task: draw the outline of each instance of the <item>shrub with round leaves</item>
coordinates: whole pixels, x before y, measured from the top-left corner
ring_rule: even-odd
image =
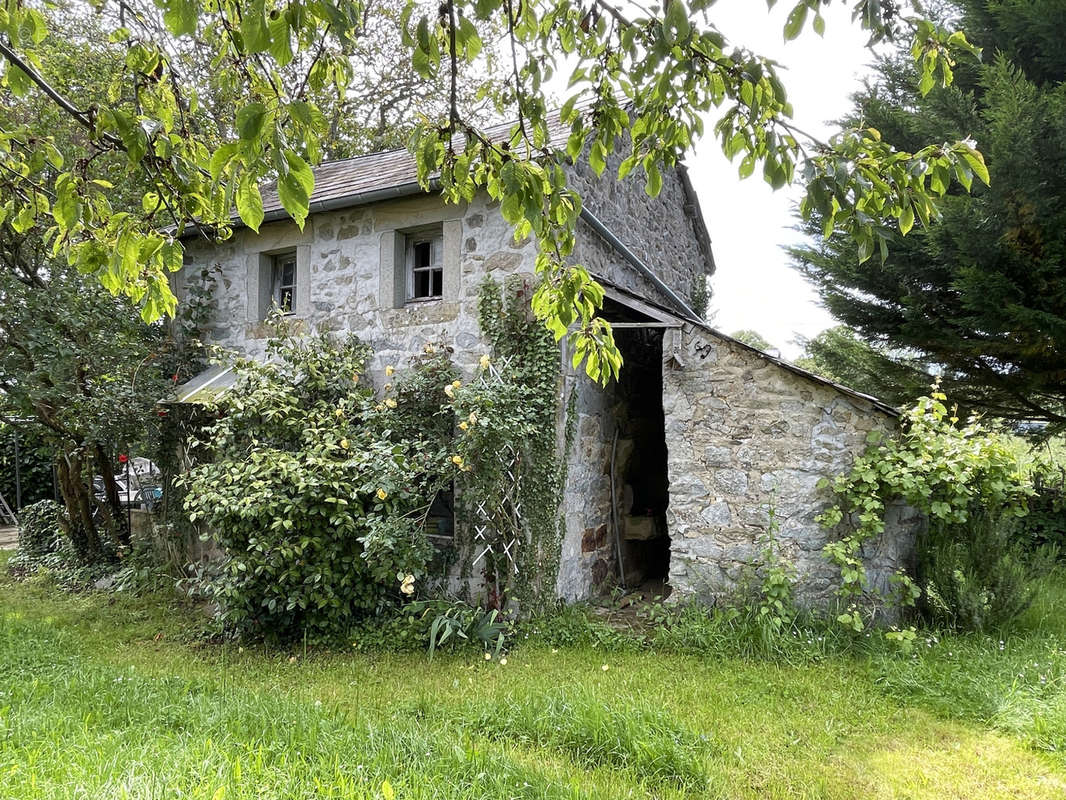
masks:
[[[188,475],[186,507],[191,521],[201,523],[227,553],[219,574],[206,589],[219,603],[224,621],[240,632],[282,639],[343,636],[356,621],[401,601],[424,574],[432,552],[423,531],[424,516],[436,492],[455,476],[450,442],[455,423],[439,389],[439,375],[451,374],[446,355],[421,359],[378,400],[363,378],[370,349],[355,338],[297,337],[279,323],[277,338],[270,341],[268,363],[238,362],[236,385],[217,403],[218,421],[205,431],[202,443],[210,457]],[[414,577],[405,584],[397,575]]]

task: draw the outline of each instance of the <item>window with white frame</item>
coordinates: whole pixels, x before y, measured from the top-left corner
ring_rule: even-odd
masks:
[[[295,250],[277,254],[271,256],[271,294],[272,302],[285,314],[292,314],[295,308],[296,298],[297,268],[297,258]]]
[[[411,301],[438,299],[443,295],[443,264],[442,260],[443,238],[439,229],[436,231],[408,234],[406,244],[407,287],[406,300]]]

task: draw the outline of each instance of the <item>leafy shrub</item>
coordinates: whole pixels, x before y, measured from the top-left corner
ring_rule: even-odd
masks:
[[[1035,579],[1041,568],[1041,555],[1026,552],[1025,542],[1020,534],[1021,523],[1017,517],[996,514],[979,508],[971,512],[967,524],[963,526],[935,520],[918,540],[918,583],[922,591],[921,610],[932,621],[952,628],[981,631],[1000,627],[1016,619],[1031,604],[1035,590]]]
[[[271,363],[239,362],[237,383],[218,405],[219,420],[206,430],[203,445],[211,460],[195,467],[186,480],[189,521],[204,523],[227,554],[216,576],[208,576],[207,593],[218,602],[223,622],[241,632],[288,640],[301,637],[340,638],[361,618],[384,611],[414,591],[433,553],[422,528],[431,499],[457,474],[448,435],[455,422],[439,379],[451,369],[445,354],[417,360],[410,377],[388,386],[380,403],[362,379],[370,349],[353,338],[335,340],[327,335],[298,338],[279,324],[277,336],[268,345]],[[424,425],[435,416],[444,416],[448,424]]]
[[[428,651],[431,659],[436,650],[451,642],[454,646],[466,643],[476,644],[487,652],[498,656],[503,647],[508,626],[506,622],[499,617],[499,612],[496,608],[488,611],[457,601],[434,617],[428,632]]]
[[[995,519],[1024,516],[1033,489],[1007,439],[985,427],[976,416],[960,426],[956,409],[947,409],[945,395],[934,386],[930,396],[919,398],[915,406],[904,414],[902,432],[898,437],[886,438],[878,431],[870,432],[867,452],[856,460],[850,472],[837,476],[831,484],[837,502],[818,518],[828,528],[846,527],[839,539],[826,545],[824,555],[841,569],[840,596],[853,605],[840,619],[857,631],[863,628],[855,602],[871,592],[863,562],[862,545],[883,532],[886,505],[900,499],[927,515],[932,525],[960,542],[966,535],[976,508],[985,508]],[[912,601],[917,591],[909,576],[899,574],[895,585],[903,601]]]
[[[62,546],[62,523],[64,508],[55,502],[45,499],[24,507],[19,514],[18,539],[18,552],[21,557],[38,558],[59,551]]]

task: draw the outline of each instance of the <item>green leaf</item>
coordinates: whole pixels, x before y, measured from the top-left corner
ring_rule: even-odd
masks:
[[[645,170],[647,177],[645,188],[646,193],[652,197],[658,196],[661,191],[663,183],[660,171],[657,165],[654,162],[645,164]]]
[[[263,203],[260,190],[254,175],[247,171],[241,179],[236,192],[236,202],[238,213],[242,221],[252,230],[258,233],[264,217]]]
[[[263,0],[241,5],[241,32],[245,51],[249,53],[256,53],[265,51],[270,47],[271,39],[265,11],[265,5]]]
[[[982,154],[978,151],[972,149],[963,152],[963,157],[975,175],[987,185],[990,185],[990,176]]]
[[[915,221],[914,211],[909,203],[904,206],[904,207],[899,217],[899,224],[901,233],[905,235],[911,230]]]
[[[57,178],[55,185],[56,196],[52,211],[54,219],[63,231],[69,231],[80,221],[82,208],[77,188],[77,184],[71,173],[64,173]]]
[[[197,25],[200,6],[197,0],[170,0],[166,5],[166,10],[163,15],[164,23],[169,31],[176,36],[189,35],[195,34]]]
[[[303,188],[308,198],[313,194],[314,185],[314,177],[313,172],[310,167],[304,159],[294,152],[290,151],[286,151],[285,156],[289,169],[289,175],[294,176]]]
[[[308,213],[309,200],[313,191],[314,179],[311,169],[301,157],[291,152],[286,152],[285,157],[289,167],[289,172],[278,180],[278,194],[283,207],[292,217],[298,226],[302,229]]]
[[[267,110],[265,104],[258,102],[253,102],[241,108],[238,112],[236,118],[236,127],[240,139],[246,141],[253,141],[259,138],[264,128],[267,116]]]
[[[790,41],[795,39],[800,35],[806,20],[808,12],[808,8],[806,0],[801,0],[788,16],[784,29],[784,37],[785,41]]]
[[[666,10],[664,22],[664,30],[667,40],[670,44],[687,39],[691,32],[691,25],[689,21],[687,8],[682,0],[669,0]]]

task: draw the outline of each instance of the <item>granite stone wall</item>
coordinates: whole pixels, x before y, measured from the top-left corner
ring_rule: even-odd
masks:
[[[477,292],[484,275],[493,275],[500,282],[513,273],[532,275],[536,247],[531,241],[516,243],[496,208],[483,195],[467,206],[445,206],[437,197],[421,196],[310,216],[302,233],[290,221],[264,225],[259,234],[239,228],[231,241],[212,246],[194,240],[188,243],[189,263],[183,274],[194,280],[202,265],[219,265],[221,274],[206,335],[212,343],[249,355],[261,355],[269,332],[257,317],[255,275],[261,256],[295,247],[299,263],[295,316],[308,332],[350,331],[375,348],[372,373],[381,386],[385,364],[402,365],[429,344],[442,343],[454,349],[460,367],[471,369],[486,348],[477,324]],[[444,236],[445,297],[438,301],[415,303],[397,309],[392,302],[392,250],[398,231],[440,223]]]
[[[677,595],[716,600],[737,593],[748,565],[757,560],[773,513],[780,528],[776,538],[785,557],[792,561],[798,573],[797,600],[808,607],[825,607],[832,603],[839,575],[820,553],[830,534],[814,520],[829,498],[816,484],[849,468],[855,456],[863,451],[870,430],[894,430],[895,419],[872,404],[786,370],[745,347],[701,327],[686,325],[682,330],[668,332],[664,365],[664,404],[670,481],[669,530],[671,538],[670,583]],[[905,507],[890,507],[885,535],[867,545],[865,555],[873,585],[885,589],[890,575],[911,559],[914,535],[923,519]],[[670,357],[675,348],[684,367]]]
[[[569,601],[584,600],[616,575],[615,551],[611,518],[610,460],[613,438],[617,423],[617,401],[612,390],[600,387],[581,373],[567,369],[563,384],[564,407],[568,403],[574,415],[570,423],[574,426],[571,448],[567,456],[567,480],[562,502],[565,527],[557,585],[557,595]]]
[[[602,177],[598,177],[585,162],[578,162],[570,171],[570,182],[582,196],[584,205],[660,278],[691,305],[695,293],[695,284],[706,280],[711,267],[697,235],[699,209],[693,205],[678,170],[664,172],[662,192],[653,198],[645,193],[643,180],[636,172],[620,183],[612,178],[617,174],[617,157],[613,157]],[[627,263],[584,221],[580,221],[578,239],[572,259],[586,266],[594,274],[637,294],[670,307],[674,305],[662,292]]]
[[[802,574],[801,601],[817,604],[830,598],[835,576],[819,552],[827,536],[813,520],[825,500],[815,487],[818,480],[847,468],[871,428],[892,428],[893,420],[868,403],[792,373],[700,327],[667,333],[663,373],[669,484],[668,531],[671,538],[670,584],[677,596],[721,596],[735,590],[744,566],[757,554],[757,540],[767,528],[771,501],[781,527],[780,540]],[[230,241],[215,245],[190,240],[187,279],[194,279],[203,265],[222,268],[206,338],[214,343],[253,356],[263,352],[268,333],[259,314],[263,260],[278,251],[296,249],[299,279],[294,317],[310,332],[350,330],[375,349],[370,377],[381,387],[386,364],[401,366],[431,343],[451,347],[459,367],[470,372],[487,348],[477,324],[477,293],[484,276],[524,275],[533,285],[534,242],[516,242],[494,203],[482,194],[467,206],[445,206],[437,197],[419,196],[312,215],[301,233],[292,222],[265,224],[260,234],[239,228]],[[574,431],[561,510],[567,515],[557,589],[563,598],[582,600],[618,574],[611,523],[610,450],[626,399],[572,371],[563,352],[558,432],[561,448],[568,423]],[[638,179],[620,185],[595,179],[580,166],[573,177],[594,213],[686,299],[709,266],[694,230],[684,186],[677,174],[665,175],[663,194],[648,199]],[[396,307],[396,245],[405,230],[440,224],[444,238],[444,297],[438,301]],[[575,258],[612,282],[665,303],[601,238],[582,224]],[[891,509],[890,533],[871,546],[872,574],[880,582],[909,557],[908,534],[917,522],[905,509]],[[572,397],[573,420],[565,418]],[[671,357],[676,349],[684,368]]]

